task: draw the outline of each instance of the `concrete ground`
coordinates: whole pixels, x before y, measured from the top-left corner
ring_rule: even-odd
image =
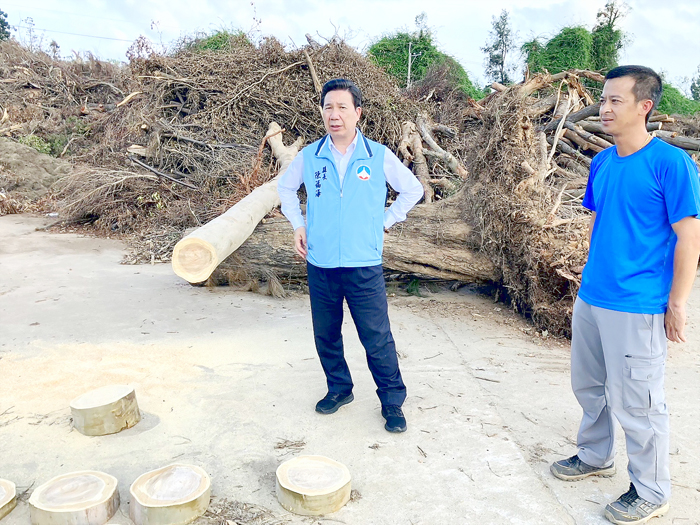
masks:
[[[314,413],[314,403],[325,394],[324,378],[315,354],[307,295],[279,299],[223,288],[211,289],[192,287],[174,275],[169,265],[120,266],[124,245],[115,241],[34,231],[48,219],[13,215],[0,218],[0,477],[15,481],[22,498],[2,525],[29,525],[28,497],[32,489],[59,473],[96,468],[119,478],[122,507],[110,523],[128,524],[129,485],[142,473],[177,461],[201,465],[212,476],[213,509],[218,509],[224,525],[249,523],[431,524],[604,524],[603,507],[629,487],[623,441],[620,436],[616,477],[567,484],[551,477],[549,462],[574,454],[580,411],[569,385],[569,348],[566,342],[541,337],[529,324],[492,299],[468,293],[440,292],[421,297],[391,296],[390,314],[409,396],[404,407],[410,429],[403,435],[386,433],[364,354],[351,323],[345,323],[346,351],[356,385],[354,402],[329,417]],[[670,346],[666,387],[672,422],[671,461],[674,492],[669,513],[652,524],[699,525],[700,517],[700,281],[690,299],[689,343]],[[354,499],[334,515],[310,519],[289,514],[276,502],[274,474],[278,464],[298,454],[321,454],[346,464],[353,477]],[[113,383],[134,385],[144,418],[135,428],[105,437],[86,437],[71,428],[69,401],[88,390]],[[248,510],[248,514],[226,515],[225,500]]]

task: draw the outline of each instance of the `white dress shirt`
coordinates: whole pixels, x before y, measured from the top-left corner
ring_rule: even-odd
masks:
[[[410,170],[406,167],[402,163],[391,150],[386,148],[383,165],[385,177],[390,186],[398,193],[396,200],[384,213],[384,228],[388,229],[396,223],[405,220],[407,212],[420,200],[424,193],[423,187]],[[303,182],[303,175],[304,161],[302,152],[298,153],[278,182],[278,191],[280,198],[282,212],[291,223],[294,230],[305,225],[297,192]],[[338,171],[341,188],[348,164],[356,147],[360,132],[356,131],[355,138],[343,155],[330,140],[330,148]]]

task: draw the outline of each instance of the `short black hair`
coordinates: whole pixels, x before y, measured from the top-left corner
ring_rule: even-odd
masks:
[[[323,108],[325,97],[329,91],[343,90],[351,93],[353,100],[354,107],[357,108],[362,106],[362,95],[360,90],[355,83],[350,80],[341,78],[337,78],[329,81],[324,84],[322,89],[320,101]]]
[[[647,121],[661,100],[663,90],[661,77],[654,71],[650,68],[644,66],[632,65],[614,67],[605,75],[605,80],[623,77],[630,77],[634,79],[635,83],[632,89],[634,95],[637,102],[648,99],[652,101],[653,105],[651,109],[646,116]]]

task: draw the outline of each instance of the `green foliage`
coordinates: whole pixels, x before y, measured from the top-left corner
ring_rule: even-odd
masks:
[[[33,148],[39,152],[45,154],[51,154],[51,145],[47,141],[40,137],[36,135],[31,134],[19,138],[18,141],[20,143]]]
[[[692,115],[700,112],[700,101],[689,99],[682,94],[678,89],[667,83],[663,83],[663,94],[657,110],[663,113],[685,115]]]
[[[233,48],[241,47],[241,44],[253,46],[246,34],[242,31],[238,30],[230,30],[220,29],[210,34],[202,33],[198,34],[191,38],[187,38],[179,44],[177,51],[185,50],[194,52],[215,51],[227,51]]]
[[[70,139],[69,135],[63,134],[58,134],[54,135],[50,135],[47,140],[50,149],[49,154],[55,157],[59,157],[68,144]]]
[[[444,55],[442,58],[437,60],[434,65],[438,67],[443,66],[448,69],[450,83],[458,88],[468,96],[477,100],[478,100],[490,93],[490,89],[486,90],[486,94],[475,86],[470,79],[467,73],[461,65],[455,59],[448,55]]]
[[[7,20],[7,14],[0,9],[0,40],[6,40],[10,38],[10,26]]]
[[[406,291],[408,295],[416,296],[418,297],[422,297],[422,295],[420,289],[420,280],[416,279],[412,279],[407,286]]]
[[[451,81],[465,93],[474,98],[481,98],[481,93],[472,83],[463,67],[452,57],[438,50],[431,32],[426,25],[425,15],[421,14],[416,19],[417,31],[412,33],[400,31],[390,35],[385,35],[371,45],[367,54],[372,61],[396,79],[401,87],[407,87],[408,75],[409,44],[412,57],[411,70],[411,83],[424,79],[430,68],[445,65],[449,70]]]
[[[74,116],[72,116],[67,119],[66,124],[66,128],[72,133],[80,135],[87,136],[90,134],[91,129],[90,125],[81,119]]]
[[[406,87],[408,78],[409,46],[411,54],[413,55],[411,67],[411,82],[423,79],[430,65],[444,59],[446,55],[438,50],[434,43],[432,33],[421,31],[417,33],[398,32],[390,36],[385,36],[371,45],[368,51],[370,59],[389,74],[397,79],[402,87]]]
[[[520,51],[526,58],[526,64],[531,72],[536,72],[543,71],[546,67],[543,60],[544,52],[544,46],[538,38],[534,38],[530,41],[527,41],[521,46]]]
[[[564,28],[545,45],[540,56],[537,60],[546,70],[553,74],[572,68],[587,69],[592,68],[592,34],[584,27],[578,26]],[[531,67],[531,71],[538,71]]]
[[[603,9],[599,10],[596,17],[597,22],[592,32],[592,69],[607,71],[617,66],[619,61],[619,54],[624,46],[626,39],[624,34],[617,26],[617,22],[626,15],[629,8],[625,3],[618,4],[616,0],[611,0],[606,3]]]
[[[509,74],[512,70],[507,61],[511,52],[514,50],[513,34],[508,17],[508,11],[503,10],[498,18],[492,16],[492,29],[489,33],[489,39],[486,44],[481,50],[486,54],[485,65],[485,70],[487,78],[502,84],[507,84],[511,83],[511,78]]]
[[[572,68],[600,70],[606,71],[618,65],[619,54],[625,44],[626,40],[624,33],[617,26],[618,22],[624,17],[628,9],[626,4],[611,0],[606,3],[604,8],[598,11],[594,28],[590,31],[582,26],[565,27],[556,35],[544,44],[537,39],[525,43],[521,48],[521,52],[525,55],[528,66],[531,72],[537,72],[546,70],[553,74]]]

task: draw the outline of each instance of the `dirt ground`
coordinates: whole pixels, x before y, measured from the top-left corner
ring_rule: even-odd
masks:
[[[314,403],[326,393],[324,379],[313,345],[308,297],[301,295],[281,300],[250,293],[192,287],[174,275],[169,265],[120,266],[124,246],[116,241],[35,231],[50,219],[22,215],[0,216],[0,477],[16,482],[21,497],[17,507],[2,525],[27,525],[30,521],[27,499],[34,487],[61,473],[94,468],[118,477],[122,506],[110,523],[128,524],[129,485],[142,473],[177,461],[201,465],[212,477],[214,513],[198,521],[225,525],[286,523],[405,524],[604,524],[603,506],[628,488],[623,438],[619,435],[618,474],[613,478],[567,483],[554,479],[547,470],[551,461],[573,454],[580,412],[569,385],[569,348],[566,342],[544,338],[501,304],[470,292],[425,292],[426,297],[391,296],[390,314],[409,396],[404,407],[409,429],[402,435],[386,433],[364,354],[351,323],[345,322],[346,351],[356,385],[354,402],[329,417],[314,413]],[[654,524],[700,525],[700,286],[698,281],[690,301],[689,343],[670,346],[666,387],[672,422],[671,459],[674,493],[670,512]],[[334,515],[310,519],[289,514],[276,502],[274,472],[280,463],[298,454],[322,454],[347,465],[353,477],[354,499]],[[87,390],[111,383],[133,384],[144,418],[136,427],[108,437],[86,437],[71,428],[69,401]]]

